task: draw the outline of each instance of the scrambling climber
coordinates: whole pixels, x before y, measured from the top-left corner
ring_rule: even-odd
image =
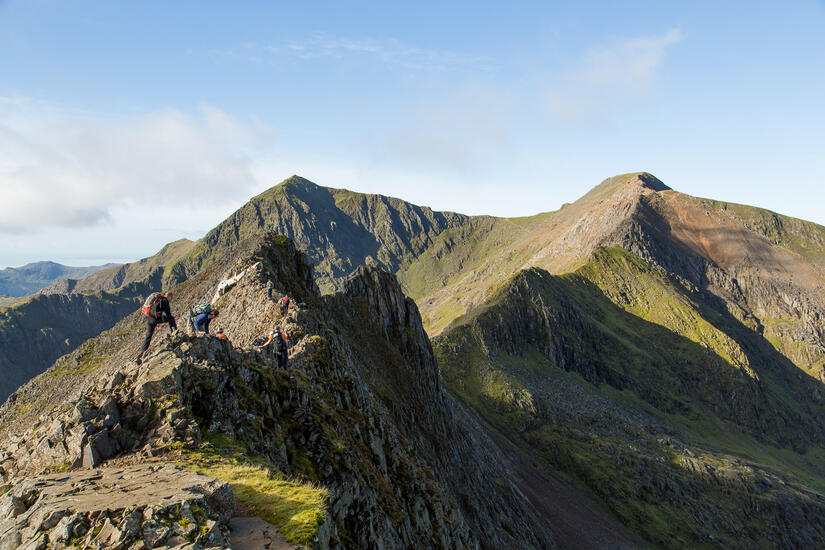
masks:
[[[272,280],[270,278],[267,283],[267,295],[268,299],[272,299],[272,294],[274,289],[274,285]]]
[[[288,313],[288,311],[290,299],[288,295],[285,295],[281,302],[281,315],[284,316]]]
[[[201,334],[209,334],[209,325],[212,319],[216,318],[219,314],[218,309],[211,309],[209,312],[197,314],[193,319],[193,323],[196,333]]]
[[[226,335],[223,330],[223,328],[219,328],[215,335],[218,340],[221,344],[225,352],[228,353],[230,352],[230,343]]]
[[[288,359],[288,350],[287,337],[285,333],[282,333],[280,327],[276,326],[269,334],[268,341],[258,348],[263,349],[271,344],[273,347],[273,352],[276,358],[279,368],[283,369],[287,369]]]
[[[140,364],[142,360],[142,356],[149,347],[154,330],[158,324],[168,323],[170,331],[176,331],[177,327],[176,322],[171,313],[168,298],[159,292],[156,292],[149,295],[144,303],[142,310],[146,323],[146,330],[144,339],[141,350],[136,359],[136,363]]]
[[[274,340],[275,333],[274,326],[273,329],[268,333],[266,342],[258,347],[257,349],[261,350],[265,348],[271,344]]]
[[[286,334],[280,332],[280,327],[276,327],[274,349],[278,363],[279,368],[286,370],[288,367],[288,351],[287,338]]]

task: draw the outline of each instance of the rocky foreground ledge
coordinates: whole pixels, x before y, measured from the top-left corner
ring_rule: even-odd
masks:
[[[0,550],[18,549],[37,550],[70,546],[93,549],[200,548],[228,548],[229,536],[226,526],[235,509],[235,499],[228,483],[186,471],[174,464],[155,464],[67,472],[26,479],[0,497]]]

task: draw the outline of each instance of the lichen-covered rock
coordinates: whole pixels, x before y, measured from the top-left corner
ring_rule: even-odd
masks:
[[[183,537],[181,544],[188,543],[197,549],[228,546],[227,522],[235,506],[231,490],[226,483],[185,471],[178,466],[158,464],[61,473],[23,479],[0,499],[0,547],[41,547],[53,549],[74,546],[102,549],[132,548],[137,543],[145,548],[158,548],[167,543],[172,536]]]

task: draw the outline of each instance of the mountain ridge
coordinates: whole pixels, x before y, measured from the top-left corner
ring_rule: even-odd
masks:
[[[412,547],[557,547],[551,524],[526,505],[499,449],[476,423],[441,387],[432,351],[413,301],[406,297],[391,274],[364,266],[345,281],[340,292],[322,297],[314,287],[311,268],[288,239],[254,237],[171,291],[172,310],[180,316],[182,305],[225,289],[215,303],[223,313],[219,319],[233,342],[230,346],[212,338],[158,334],[141,367],[134,366],[140,317],[138,312],[57,362],[54,367],[19,390],[0,408],[0,431],[8,442],[0,450],[3,480],[13,486],[7,494],[15,496],[26,483],[19,479],[50,467],[71,469],[87,462],[107,472],[106,458],[122,465],[129,458],[160,465],[182,461],[204,471],[215,471],[202,457],[214,444],[216,432],[237,441],[248,454],[261,457],[272,469],[320,483],[330,494],[308,542],[316,548]],[[280,323],[295,341],[290,371],[275,370],[272,356],[252,349],[257,337],[267,330],[269,319]],[[277,293],[302,294],[306,302],[281,317],[275,301],[266,298],[266,279],[274,279]],[[615,547],[635,547],[635,539],[606,516],[612,530],[595,529]],[[120,528],[123,543],[149,539],[146,531],[127,531],[128,511],[108,519]],[[36,515],[38,503],[27,502],[22,519],[0,519],[0,535]],[[89,515],[76,520],[87,527],[81,537],[93,537],[101,519]],[[225,519],[211,515],[216,535],[226,538]],[[220,284],[230,278],[236,281],[230,288]],[[178,528],[169,528],[165,537],[173,537]],[[170,510],[173,520],[185,511]]]
[[[110,263],[102,265],[81,267],[69,266],[50,261],[31,262],[21,267],[10,267],[0,270],[0,295],[6,295],[20,297],[32,294],[60,279],[77,278],[83,278],[101,270],[114,267],[119,264]]]
[[[144,278],[128,283],[134,296],[150,288],[187,288],[244,250],[246,240],[268,229],[287,234],[310,257],[319,289],[301,288],[292,298],[331,307],[356,284],[379,309],[352,310],[358,319],[379,311],[376,334],[390,333],[396,350],[385,357],[374,355],[359,334],[359,323],[338,322],[339,337],[363,344],[349,355],[366,364],[392,363],[409,338],[395,316],[413,315],[406,299],[383,297],[366,289],[388,287],[377,268],[393,271],[433,340],[443,387],[489,425],[502,453],[513,447],[546,476],[560,475],[586,493],[650,545],[672,548],[694,548],[747,541],[755,547],[817,545],[825,541],[823,517],[825,438],[819,419],[825,411],[825,351],[822,322],[825,317],[825,228],[765,210],[681,194],[645,172],[610,177],[576,201],[555,211],[517,219],[437,212],[392,198],[321,187],[296,176],[254,198],[198,241],[171,246],[164,255],[124,271]],[[379,401],[416,400],[403,389],[437,384],[431,369],[415,387],[409,375],[378,369],[358,373]],[[110,273],[79,285],[87,297],[95,284],[116,284],[118,278]],[[185,298],[193,303],[213,298],[205,292]],[[410,421],[398,416],[393,421],[410,428]],[[85,354],[100,356],[91,343]]]
[[[418,302],[428,333],[438,336],[453,320],[485,301],[487,294],[513,272],[535,265],[556,274],[569,271],[584,263],[589,253],[599,246],[623,246],[701,286],[712,284],[723,298],[756,328],[761,323],[743,300],[740,282],[762,276],[757,270],[733,277],[717,259],[687,237],[697,224],[671,227],[667,216],[683,215],[685,220],[694,221],[710,212],[732,232],[739,234],[767,259],[780,264],[790,255],[808,272],[803,291],[797,281],[779,276],[778,285],[791,288],[790,302],[799,302],[804,320],[794,322],[795,311],[778,303],[782,291],[759,299],[767,335],[785,352],[820,377],[825,369],[825,348],[818,344],[821,285],[817,284],[820,266],[825,266],[825,228],[759,209],[695,198],[673,191],[653,176],[643,172],[610,177],[580,199],[556,211],[515,219],[437,212],[388,197],[324,188],[296,175],[258,195],[196,243],[184,239],[168,245],[157,255],[120,268],[106,270],[78,282],[67,281],[42,292],[47,293],[110,291],[131,282],[146,288],[171,287],[196,273],[216,253],[230,249],[239,239],[269,227],[291,238],[310,254],[321,289],[329,291],[359,265],[379,265],[395,273],[409,294]],[[54,359],[34,357],[29,372],[41,371]],[[819,245],[803,247],[808,240]],[[682,201],[691,208],[677,208]]]

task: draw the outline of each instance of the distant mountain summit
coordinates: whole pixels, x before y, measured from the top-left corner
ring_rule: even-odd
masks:
[[[73,278],[78,279],[83,278],[101,270],[118,265],[111,263],[97,266],[79,267],[66,266],[61,264],[49,261],[43,261],[28,264],[17,268],[12,267],[0,270],[0,295],[8,295],[18,297],[29,295],[34,293],[60,279]]]
[[[245,236],[263,231],[273,231],[293,239],[314,264],[319,287],[329,293],[340,285],[340,280],[361,265],[377,265],[393,273],[426,250],[443,231],[465,225],[471,217],[450,212],[438,212],[426,207],[416,206],[396,198],[323,187],[298,176],[293,176],[280,184],[255,197],[206,235],[202,241],[204,246],[230,246]]]

